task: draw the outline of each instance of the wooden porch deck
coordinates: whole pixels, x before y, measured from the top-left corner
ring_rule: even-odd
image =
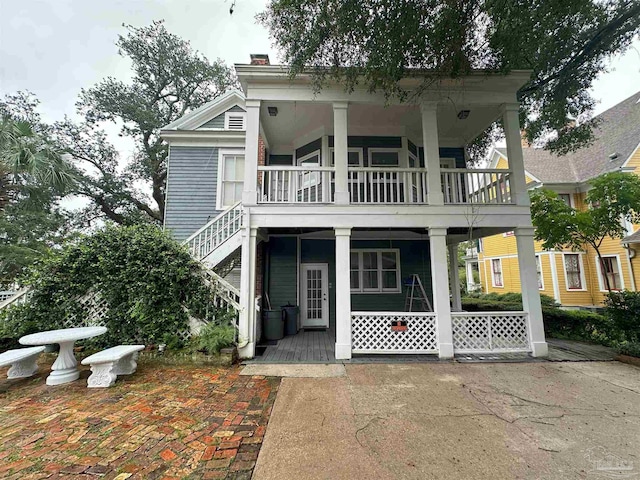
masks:
[[[251,363],[337,363],[335,357],[335,340],[327,330],[301,330],[298,334],[285,337],[278,341],[277,345],[271,345],[266,348],[262,355],[254,357]]]

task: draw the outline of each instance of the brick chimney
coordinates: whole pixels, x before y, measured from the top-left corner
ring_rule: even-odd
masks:
[[[265,54],[250,54],[250,60],[251,58],[250,64],[253,65],[270,65],[269,55]]]
[[[526,136],[526,130],[522,129],[520,133],[521,133],[521,144],[522,148],[529,148],[531,147],[531,143],[529,141]]]

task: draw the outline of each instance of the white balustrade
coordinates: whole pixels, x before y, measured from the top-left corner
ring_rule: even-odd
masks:
[[[333,203],[333,183],[335,176],[334,168],[330,167],[310,166],[258,166],[258,172],[259,194],[258,203]]]
[[[348,181],[351,204],[427,204],[427,173],[425,169],[411,168],[384,168],[374,167],[370,168],[358,167],[348,167]]]
[[[514,204],[511,192],[511,171],[502,169],[441,169],[441,181],[445,204]]]
[[[242,225],[242,219],[243,211],[240,201],[220,214],[188,238],[184,242],[188,247],[190,253],[196,260],[200,260],[206,257],[223,243],[239,231]]]
[[[436,329],[436,313],[384,312],[351,312],[352,346],[352,352],[356,354],[419,354],[438,353],[438,349]]]
[[[528,314],[524,312],[456,312],[451,314],[453,335],[454,353],[480,353],[503,352],[526,352],[531,351],[528,326]]]
[[[11,306],[27,303],[30,298],[32,293],[30,289],[25,288],[17,292],[11,292],[14,293],[10,296],[5,295],[3,299],[0,302],[0,310],[7,308]],[[7,292],[1,292],[4,293],[9,293]]]

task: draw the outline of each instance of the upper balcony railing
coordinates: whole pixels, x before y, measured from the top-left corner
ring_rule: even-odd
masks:
[[[394,205],[428,205],[427,170],[422,168],[374,167],[348,167],[347,179],[350,204],[355,205],[389,204]],[[335,169],[331,167],[309,166],[258,166],[258,204],[308,204],[333,203],[335,190]],[[445,204],[479,205],[488,204],[514,204],[511,192],[511,171],[494,169],[441,169],[441,186]]]
[[[511,193],[511,171],[502,169],[441,169],[441,183],[445,204],[514,204]]]

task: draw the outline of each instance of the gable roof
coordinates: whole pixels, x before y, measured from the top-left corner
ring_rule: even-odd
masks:
[[[245,97],[243,93],[235,89],[233,89],[196,109],[188,113],[171,123],[163,127],[161,130],[193,130],[205,123],[209,120],[219,115],[235,105],[240,105],[244,107],[245,101]]]
[[[637,231],[630,235],[624,238],[623,239],[621,243],[624,244],[633,244],[640,243],[640,229],[637,230]]]
[[[523,148],[523,153],[525,170],[545,183],[581,183],[605,173],[620,169],[640,145],[640,91],[597,116],[599,123],[593,131],[594,135],[594,142],[589,146],[563,156],[559,156],[539,148]],[[497,149],[500,153],[506,156],[506,149]],[[614,160],[609,157],[614,154],[618,154]]]

